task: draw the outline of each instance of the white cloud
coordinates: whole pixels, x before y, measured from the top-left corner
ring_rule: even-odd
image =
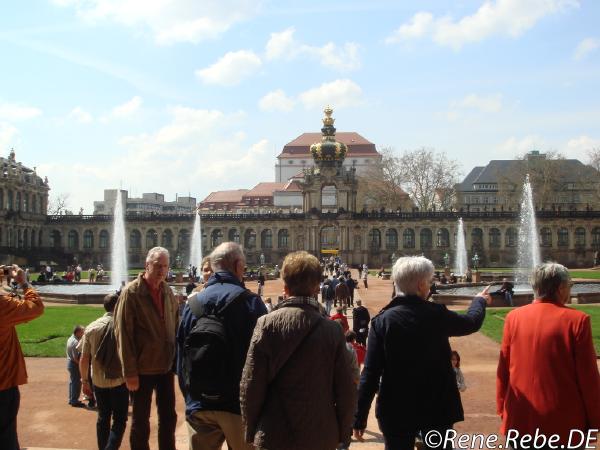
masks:
[[[345,72],[355,70],[361,67],[359,51],[359,45],[352,42],[345,43],[340,47],[333,43],[329,42],[320,47],[308,45],[295,40],[294,35],[295,29],[291,27],[281,32],[271,33],[270,39],[267,43],[265,53],[267,59],[271,60],[280,59],[291,60],[301,57],[305,57],[316,60],[322,65],[333,69]]]
[[[228,52],[215,63],[207,68],[196,70],[196,75],[202,82],[209,84],[217,84],[227,86],[231,86],[239,84],[242,80],[252,75],[258,71],[262,64],[261,60],[254,52],[245,50],[233,52]]]
[[[600,149],[600,139],[590,137],[586,135],[582,135],[575,138],[570,139],[566,144],[565,149],[565,155],[569,158],[579,159],[583,162],[587,162],[589,158],[589,154],[590,150],[595,149]]]
[[[529,135],[521,138],[512,137],[508,139],[499,146],[497,153],[501,154],[503,158],[511,159],[517,156],[533,150],[542,150],[548,148],[548,144],[545,139],[537,135]]]
[[[474,109],[484,112],[489,113],[499,112],[502,108],[502,94],[495,94],[487,96],[482,96],[475,94],[469,94],[455,104],[456,107]]]
[[[325,83],[316,88],[310,89],[300,94],[299,99],[307,109],[322,108],[328,104],[335,108],[339,108],[357,106],[364,102],[362,90],[358,84],[348,79],[339,79],[332,82]]]
[[[600,48],[600,39],[588,37],[588,38],[582,40],[577,46],[574,52],[573,56],[575,60],[579,60],[583,59],[590,53]]]
[[[150,32],[158,44],[170,44],[180,42],[187,42],[196,43],[217,37],[229,30],[232,26],[256,15],[260,8],[262,0],[157,0],[151,1],[143,0],[51,0],[58,6],[75,8],[78,17],[91,24],[101,21],[111,21],[123,26]]]
[[[0,150],[2,153],[6,153],[6,149],[15,143],[15,139],[18,135],[18,130],[13,125],[6,123],[0,122]]]
[[[142,104],[142,100],[140,96],[136,96],[124,103],[115,107],[111,112],[111,116],[115,118],[126,118],[131,116],[137,112],[140,108]]]
[[[288,97],[282,89],[278,89],[270,92],[260,99],[259,103],[259,107],[261,110],[270,112],[277,111],[289,112],[294,108],[295,102],[292,98]]]
[[[93,120],[93,116],[82,108],[78,106],[72,109],[67,116],[67,119],[79,123],[91,123]]]
[[[26,120],[34,118],[40,116],[43,112],[38,108],[26,105],[15,103],[0,103],[0,120],[15,121]]]
[[[450,47],[456,50],[469,43],[478,42],[493,36],[507,36],[515,38],[523,34],[546,16],[562,12],[579,6],[579,0],[486,0],[475,13],[468,15],[456,20],[449,16],[435,18],[430,12],[420,12],[414,15],[408,23],[402,25],[385,40],[389,43],[399,43],[428,36],[438,45]]]

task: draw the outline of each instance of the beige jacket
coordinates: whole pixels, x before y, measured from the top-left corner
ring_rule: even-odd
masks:
[[[142,279],[143,273],[137,279],[126,285],[121,294],[115,312],[115,333],[119,355],[122,363],[124,376],[129,377],[139,375],[151,375],[167,373],[173,368],[175,353],[175,338],[179,320],[178,305],[173,293],[166,282],[162,282],[161,288],[163,292],[164,312],[164,320],[162,320],[154,304],[146,282]]]

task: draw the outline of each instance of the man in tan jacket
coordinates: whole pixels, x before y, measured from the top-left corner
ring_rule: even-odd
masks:
[[[115,335],[127,389],[133,393],[133,405],[130,444],[132,450],[149,450],[149,439],[150,429],[149,420],[152,396],[155,390],[159,421],[158,439],[160,450],[175,450],[175,432],[177,417],[175,409],[174,378],[173,368],[175,353],[175,336],[178,323],[178,304],[169,286],[165,281],[169,266],[169,252],[165,248],[155,247],[149,251],[146,260],[145,272],[136,279],[123,288],[115,313]]]

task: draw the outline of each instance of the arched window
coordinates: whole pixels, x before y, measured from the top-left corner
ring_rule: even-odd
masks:
[[[471,237],[472,243],[471,247],[473,251],[477,251],[477,250],[481,251],[483,247],[483,233],[482,229],[478,228],[474,228],[471,233]]]
[[[592,247],[595,249],[600,249],[600,227],[594,227],[592,231]]]
[[[36,232],[35,230],[31,230],[30,243],[30,245],[32,248],[36,246]],[[1,232],[0,234],[1,236]]]
[[[20,211],[21,209],[21,194],[22,193],[18,192],[16,193],[15,208],[16,211]]]
[[[261,232],[261,247],[264,249],[271,249],[272,247],[272,232],[270,229],[266,229]]]
[[[371,249],[380,249],[381,247],[381,233],[378,229],[374,228],[376,229],[371,229],[369,233],[369,244]]]
[[[38,210],[37,197],[36,195],[32,195],[32,199],[31,197],[32,203],[32,209],[31,209],[33,213],[37,213],[39,212]]]
[[[148,229],[146,233],[146,248],[149,249],[153,248],[158,246],[158,233],[153,229]]]
[[[190,247],[190,234],[188,230],[186,229],[182,229],[179,231],[178,238],[178,249],[181,251],[187,251]]]
[[[221,230],[222,229],[216,229],[212,231],[211,236],[211,247],[214,248],[221,244],[223,240],[223,234]]]
[[[23,232],[23,243],[22,247],[28,247],[29,241],[29,234],[27,229],[26,228]]]
[[[499,248],[501,245],[501,232],[496,228],[491,228],[489,232],[489,247],[492,248]]]
[[[569,234],[567,229],[563,227],[562,227],[558,229],[557,234],[557,246],[560,247],[568,247],[569,245]]]
[[[511,227],[507,229],[505,236],[505,246],[508,247],[516,247],[517,245],[518,237],[518,233],[516,229]]]
[[[585,228],[580,227],[575,229],[575,246],[578,247],[585,247],[586,243],[586,232]]]
[[[132,249],[141,249],[141,232],[135,229],[130,232],[130,238],[129,247]]]
[[[78,249],[79,245],[78,239],[78,235],[77,231],[73,230],[70,230],[68,234],[68,248],[71,249]]]
[[[278,248],[288,248],[289,234],[288,230],[286,229],[280,229],[278,233]]]
[[[84,249],[92,249],[94,246],[94,238],[93,233],[91,230],[87,230],[84,232],[83,239],[83,245]]]
[[[43,232],[41,229],[38,233],[38,247],[42,247],[43,245]]]
[[[423,249],[430,249],[432,246],[432,233],[431,229],[427,228],[425,228],[420,231],[420,248]]]
[[[13,247],[14,242],[13,241],[13,231],[10,227],[7,231],[7,239],[8,247]]]
[[[29,212],[29,195],[28,193],[24,193],[23,198],[23,211],[25,212]]]
[[[253,229],[249,229],[245,231],[244,238],[244,247],[247,249],[252,249],[256,248],[256,233]]]
[[[8,190],[7,193],[7,209],[9,210],[13,210],[14,208],[14,203],[13,192],[10,190]]]
[[[391,250],[396,250],[398,247],[398,234],[396,230],[392,228],[390,228],[386,230],[386,249]]]
[[[109,234],[107,230],[101,230],[99,236],[99,248],[102,249],[107,249],[109,246]]]
[[[552,245],[552,233],[550,229],[551,228],[545,227],[541,229],[540,234],[540,245],[546,247],[551,247]]]
[[[445,228],[441,228],[437,230],[437,247],[441,247],[445,248],[449,247],[449,231]]]
[[[238,243],[239,245],[240,241],[240,237],[239,230],[235,229],[230,229],[228,233],[228,241]]]
[[[403,235],[403,248],[414,248],[415,246],[415,233],[413,229],[409,228],[408,228],[404,230]]]
[[[169,249],[173,247],[173,234],[171,230],[167,229],[163,231],[162,236],[162,246],[165,248]]]

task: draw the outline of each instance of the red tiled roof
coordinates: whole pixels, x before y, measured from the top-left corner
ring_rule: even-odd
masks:
[[[277,192],[301,192],[302,190],[300,184],[297,180],[291,179],[286,183],[284,183],[284,187],[282,189],[278,189]]]
[[[243,195],[243,197],[272,197],[274,192],[274,191],[283,189],[287,183],[277,182],[261,182],[254,187]]]
[[[233,190],[217,191],[213,192],[206,197],[201,203],[242,203],[242,198],[248,191],[248,189],[239,189],[237,190]]]
[[[375,156],[379,154],[376,149],[374,144],[355,132],[339,132],[335,134],[337,140],[347,145],[348,149],[347,155],[358,156]],[[283,150],[278,157],[305,156],[310,157],[310,145],[316,142],[320,142],[322,137],[322,133],[303,133],[295,139],[284,146]]]

